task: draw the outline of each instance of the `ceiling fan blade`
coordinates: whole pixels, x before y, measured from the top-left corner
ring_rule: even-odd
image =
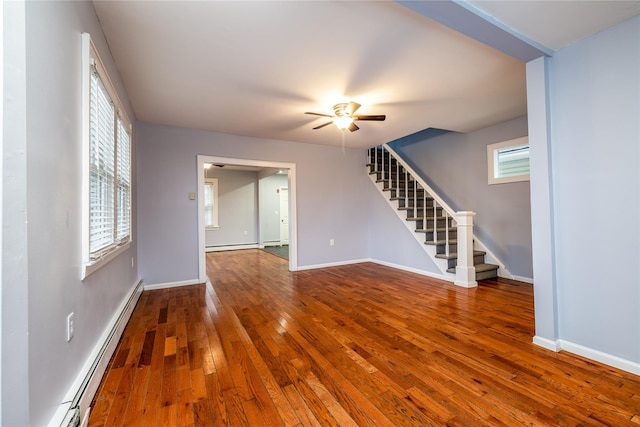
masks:
[[[360,128],[353,122],[349,125],[348,129],[352,132],[356,131]]]
[[[386,119],[386,115],[355,115],[357,116],[353,116],[354,120],[359,120],[378,121],[383,121]]]
[[[352,101],[348,103],[344,110],[344,112],[346,115],[353,116],[353,115],[357,109],[362,105],[360,104]]]
[[[326,114],[310,112],[305,112],[304,114],[320,116],[325,117],[334,117],[334,116]]]
[[[333,121],[330,121],[328,122],[318,126],[314,127],[313,130],[316,130],[324,127],[329,125],[333,123]]]

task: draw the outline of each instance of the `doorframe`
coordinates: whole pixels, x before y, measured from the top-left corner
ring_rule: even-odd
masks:
[[[288,169],[289,207],[289,271],[297,271],[298,267],[297,256],[297,230],[296,175],[296,164],[292,163],[230,158],[205,155],[197,155],[196,175],[197,177],[197,215],[198,237],[197,241],[198,249],[198,262],[199,280],[203,282],[207,281],[206,266],[204,213],[203,193],[204,195],[204,163],[223,164],[241,166],[249,166],[269,168]]]

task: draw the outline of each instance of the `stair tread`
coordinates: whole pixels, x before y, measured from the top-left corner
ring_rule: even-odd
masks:
[[[438,240],[436,241],[425,241],[425,244],[428,245],[442,245],[446,244],[446,240]],[[449,242],[450,245],[455,245],[457,244],[457,240],[455,239],[450,239]]]
[[[476,274],[481,273],[487,272],[489,271],[496,270],[500,267],[498,265],[490,264],[476,264],[475,266],[474,264]],[[447,272],[454,273],[455,273],[455,267],[454,267],[447,269]]]
[[[456,259],[457,257],[457,252],[451,252],[448,256],[444,254],[436,254],[435,256],[436,258],[447,259]],[[477,250],[473,250],[473,256],[482,256],[486,255],[486,252]]]
[[[482,263],[484,264],[478,264],[474,266],[476,270],[476,272],[481,272],[493,270],[497,270],[499,267],[498,265],[486,263]]]
[[[426,218],[422,216],[420,217],[407,217],[406,220],[409,221],[423,220]],[[446,216],[438,216],[434,219],[441,220],[448,219],[452,219],[452,217],[450,216],[444,217]],[[427,216],[426,219],[429,220],[433,220],[434,218],[433,216]]]
[[[417,227],[415,230],[415,232],[425,233],[434,231],[433,228],[426,229],[422,228],[418,229]],[[455,232],[457,232],[457,228],[455,227],[449,227],[449,231],[450,233]],[[444,228],[437,228],[436,230],[438,233],[443,232],[443,233],[447,230]]]

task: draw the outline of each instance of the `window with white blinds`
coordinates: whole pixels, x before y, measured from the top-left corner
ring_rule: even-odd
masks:
[[[494,184],[524,181],[529,181],[529,150],[528,137],[524,137],[493,144],[487,146],[488,170],[488,184]]]
[[[209,229],[218,228],[218,180],[215,178],[206,178],[204,186],[204,213],[205,227]]]
[[[84,216],[85,239],[84,248],[84,264],[94,264],[130,242],[131,222],[131,126],[108,76],[88,36],[83,33],[83,54],[86,58],[85,65],[88,69],[84,75],[88,82],[85,86],[85,98],[86,110],[84,114],[86,134],[85,145],[85,187],[88,194]]]

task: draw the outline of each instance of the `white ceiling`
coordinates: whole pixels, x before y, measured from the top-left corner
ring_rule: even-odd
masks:
[[[467,2],[488,14],[517,32],[542,45],[555,51],[582,39],[640,14],[640,1],[617,1],[613,0],[599,1],[592,0],[586,1],[543,1],[517,0],[505,1],[483,0],[471,0]]]
[[[526,114],[525,64],[520,61],[433,21],[394,2],[195,1],[94,1],[95,8],[138,120],[162,124],[272,139],[321,144],[341,145],[341,132],[332,125],[318,130],[311,129],[327,120],[302,114],[306,111],[332,114],[332,104],[353,100],[362,104],[359,114],[387,114],[385,122],[358,122],[360,130],[345,135],[349,146],[368,147],[402,137],[430,127],[463,132],[468,132]],[[560,45],[573,37],[550,29],[550,23],[565,31],[569,26],[560,19],[545,23],[546,32],[525,24],[550,10],[533,3],[524,14],[518,14],[517,2],[474,2],[472,6],[485,8],[485,12],[506,23],[512,20],[532,39],[551,47]],[[593,24],[594,32],[603,28]]]

